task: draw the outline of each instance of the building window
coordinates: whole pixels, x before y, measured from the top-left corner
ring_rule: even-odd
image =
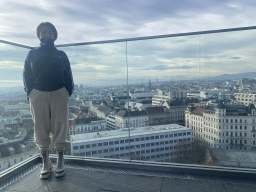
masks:
[[[102,143],[98,143],[98,146],[102,146]]]
[[[108,144],[108,142],[103,142],[103,146],[107,146]]]
[[[154,159],[155,157],[155,155],[153,155],[152,154],[151,159]]]
[[[110,140],[109,145],[113,145],[113,141],[111,141]]]
[[[104,153],[107,153],[108,151],[108,149],[104,149]]]
[[[77,150],[78,148],[78,146],[74,146],[73,149],[73,150]]]

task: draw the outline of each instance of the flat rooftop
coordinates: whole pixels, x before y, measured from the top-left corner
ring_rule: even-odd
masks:
[[[186,192],[255,192],[256,186],[256,171],[249,171],[244,169],[232,168],[225,170],[225,168],[215,167],[210,168],[205,166],[196,166],[194,165],[181,167],[181,165],[175,164],[150,162],[152,163],[135,161],[133,162],[110,159],[83,158],[65,157],[66,165],[66,173],[64,177],[60,178],[55,178],[55,172],[53,171],[48,179],[42,180],[39,177],[41,166],[40,158],[35,156],[23,164],[9,170],[9,177],[5,174],[0,173],[0,190],[4,191],[29,192],[57,191],[66,192],[72,191],[81,192],[87,191],[96,192],[118,192],[116,191],[125,192],[178,192],[176,191]],[[56,157],[51,155],[51,159],[55,166],[53,170],[56,170]]]
[[[72,144],[84,142],[95,141],[110,139],[117,138],[119,139],[123,137],[128,137],[128,133],[129,129],[127,128],[121,128],[123,129],[115,130],[101,131],[99,132],[87,133],[72,135],[70,136],[70,140]],[[186,131],[190,132],[192,130],[191,129],[183,127],[183,126],[175,124],[165,124],[167,125],[147,126],[148,127],[132,128],[130,130],[130,135],[131,137],[136,136],[138,136],[150,134],[165,133],[169,132]]]

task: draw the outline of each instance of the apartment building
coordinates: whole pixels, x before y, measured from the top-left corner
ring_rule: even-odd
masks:
[[[129,126],[134,128],[148,126],[148,122],[149,118],[147,113],[145,110],[137,111],[129,111],[129,112],[126,110],[121,110],[116,114],[115,115],[115,123],[117,128],[128,128],[128,119],[130,124]]]
[[[130,92],[129,95],[131,98],[132,99],[140,98],[147,97],[153,97],[153,96],[158,94],[159,93],[155,91],[153,92]]]
[[[202,138],[208,143],[211,148],[233,149],[250,150],[255,150],[256,147],[255,142],[255,134],[256,118],[254,105],[249,107],[243,105],[226,103],[228,104],[220,103],[208,103],[205,108],[193,106],[193,104],[189,105],[185,113],[185,127],[192,129],[192,136]]]
[[[78,134],[85,133],[89,132],[102,131],[107,129],[107,123],[105,119],[100,119],[96,117],[92,117],[94,118],[76,119],[69,119],[68,130],[67,136]]]
[[[145,109],[147,111],[149,118],[149,126],[157,125],[170,124],[170,114],[169,110],[165,107],[161,106],[163,107],[149,107]]]
[[[70,136],[71,146],[71,155],[80,156],[96,157],[107,158],[111,158],[130,159],[130,150],[132,159],[153,161],[169,162],[173,158],[175,158],[176,145],[181,142],[186,141],[191,141],[191,130],[179,125],[175,124],[167,124],[169,125],[148,126],[150,127],[132,128],[130,130],[130,141],[129,138],[129,128],[123,128],[119,130],[113,130],[94,133],[82,134],[74,135]]]
[[[250,104],[256,104],[256,94],[251,94],[247,93],[249,94],[241,93],[236,93],[235,95],[236,101],[240,103],[248,106]]]
[[[161,106],[164,104],[162,103],[168,102],[172,100],[179,99],[186,99],[187,97],[187,93],[185,91],[181,91],[177,92],[178,91],[172,92],[166,92],[162,90],[159,89],[158,92],[158,94],[153,96],[152,101],[152,106]]]
[[[4,107],[6,112],[7,111],[18,111],[22,109],[30,109],[30,104],[24,103],[22,103],[22,102],[17,104],[11,105],[5,105]]]

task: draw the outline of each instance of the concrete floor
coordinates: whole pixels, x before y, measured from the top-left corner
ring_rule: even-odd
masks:
[[[55,178],[55,172],[53,171],[48,179],[42,180],[39,177],[40,171],[40,167],[39,167],[1,191],[31,192],[104,192],[154,192],[246,192],[256,192],[256,185],[242,184],[236,184],[224,182],[218,182],[198,180],[171,178],[167,177],[149,176],[138,175],[130,174],[88,170],[71,168],[66,168],[66,175],[61,178]]]

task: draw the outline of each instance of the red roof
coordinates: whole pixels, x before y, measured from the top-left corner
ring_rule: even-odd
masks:
[[[69,120],[68,126],[72,126],[77,124],[76,123],[74,119],[69,119]]]
[[[204,108],[198,107],[196,108],[190,113],[203,116],[203,112],[207,112],[206,111]]]

